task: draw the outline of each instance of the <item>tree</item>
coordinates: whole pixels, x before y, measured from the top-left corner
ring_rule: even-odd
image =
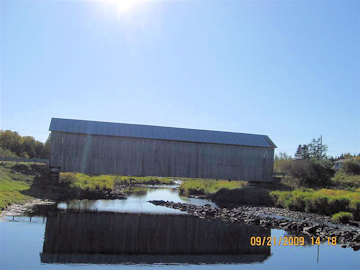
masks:
[[[296,160],[292,161],[287,168],[287,172],[288,172],[291,179],[295,182],[299,184],[299,186],[306,187],[324,187],[330,184],[330,179],[334,176],[334,171],[332,168],[333,164],[329,160],[325,159],[321,161],[311,158],[312,159]]]
[[[286,160],[291,159],[293,158],[290,156],[285,152],[279,152],[279,154],[276,154],[275,157],[275,162],[278,161]]]
[[[43,151],[42,154],[42,158],[50,158],[50,154],[51,142],[51,135],[50,133],[44,145]]]
[[[351,160],[344,162],[340,170],[348,174],[354,174],[359,175],[360,173],[360,165],[358,161],[354,160]]]
[[[299,145],[297,150],[295,154],[295,158],[298,159],[306,159],[310,158],[310,156],[308,148],[309,148],[307,144],[306,146],[305,143],[303,146]]]
[[[16,131],[6,130],[5,131],[1,130],[0,131],[0,145],[4,148],[8,149],[14,153],[19,156],[21,155],[21,149],[20,149],[22,142],[22,137]]]
[[[320,160],[326,158],[327,158],[326,153],[328,146],[323,144],[322,141],[322,137],[321,137],[317,139],[314,138],[311,143],[307,144],[299,145],[295,154],[295,158],[298,159],[305,159],[314,158]]]
[[[299,145],[295,153],[295,158],[297,159],[301,159],[301,145]]]
[[[22,137],[22,143],[20,148],[21,150],[21,156],[25,157],[27,156],[30,158],[35,158],[36,154],[36,143],[34,138],[30,136],[26,136]]]
[[[345,153],[347,154],[343,154],[343,159],[351,159],[353,156],[349,153]]]
[[[275,155],[274,166],[274,171],[279,172],[285,172],[287,167],[288,167],[288,163],[291,162],[292,158],[292,157],[286,154],[286,152],[278,152],[280,153]]]
[[[50,154],[50,134],[45,144],[39,141],[35,140],[35,138],[31,136],[25,136],[23,137],[15,131],[5,130],[6,131],[0,130],[0,146],[2,149],[2,153],[5,154],[6,152],[6,156],[15,156],[27,158],[49,158]]]
[[[328,146],[323,144],[322,141],[322,137],[321,137],[317,139],[314,138],[312,141],[308,146],[309,150],[309,154],[310,158],[315,158],[319,160],[326,158],[327,158],[326,153]]]
[[[35,157],[38,158],[42,158],[42,156],[44,148],[44,143],[43,143],[39,141],[35,141],[35,153],[36,151]]]

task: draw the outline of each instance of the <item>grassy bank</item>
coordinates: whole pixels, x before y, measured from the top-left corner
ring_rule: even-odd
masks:
[[[181,185],[179,189],[180,195],[186,196],[195,195],[211,195],[215,193],[221,189],[226,189],[230,190],[235,189],[242,188],[246,186],[248,182],[242,181],[215,180],[211,179],[186,179]]]
[[[7,206],[14,203],[22,203],[26,201],[31,200],[33,197],[25,195],[21,192],[29,189],[35,177],[37,172],[32,165],[26,164],[21,164],[17,165],[4,163],[4,164],[0,166],[0,211],[4,209]]]
[[[65,199],[68,197],[76,196],[83,193],[83,196],[94,195],[83,191],[99,192],[106,191],[111,191],[116,185],[125,186],[140,184],[154,185],[165,184],[174,184],[173,180],[169,178],[153,177],[135,177],[108,175],[96,176],[92,176],[79,173],[61,173],[59,183],[55,182],[49,175],[45,165],[41,166],[30,163],[26,163],[4,162],[0,167],[0,211],[10,204],[19,203],[23,203],[34,198],[47,199],[52,199],[56,200],[60,197]]]
[[[85,190],[111,190],[117,185],[123,185],[127,186],[131,184],[132,185],[142,184],[149,185],[158,185],[163,184],[165,185],[174,183],[171,178],[149,177],[133,177],[125,176],[107,175],[93,176],[80,173],[60,173],[60,182],[64,183],[68,183],[71,187],[78,188]]]
[[[341,212],[351,212],[356,220],[360,220],[360,187],[354,191],[330,189],[321,189],[317,190],[309,189],[298,189],[291,191],[273,191],[269,193],[276,205],[290,210],[308,212],[326,215],[332,215]]]

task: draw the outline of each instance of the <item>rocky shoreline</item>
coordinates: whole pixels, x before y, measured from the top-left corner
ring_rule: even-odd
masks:
[[[7,207],[1,212],[0,217],[9,216],[20,216],[28,214],[29,215],[33,215],[39,211],[40,209],[47,208],[51,206],[56,206],[56,202],[55,201],[39,199],[34,199],[21,204],[12,204]]]
[[[348,225],[331,223],[329,217],[313,214],[290,211],[285,209],[281,209],[273,207],[261,207],[243,206],[231,209],[223,208],[214,208],[209,205],[199,206],[183,203],[178,203],[159,200],[149,201],[156,205],[177,209],[202,218],[216,219],[220,219],[231,222],[239,222],[266,227],[277,228],[290,232],[299,233],[309,237],[319,237],[323,238],[332,237],[337,237],[337,243],[341,244],[341,247],[350,247],[355,251],[360,250],[360,235],[359,222],[354,222]]]

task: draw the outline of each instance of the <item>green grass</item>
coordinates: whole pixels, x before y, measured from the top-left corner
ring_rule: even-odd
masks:
[[[22,203],[28,200],[32,199],[32,197],[23,194],[20,192],[29,189],[32,182],[34,178],[34,175],[29,175],[20,171],[31,171],[31,165],[12,166],[4,163],[4,165],[0,165],[0,211],[4,209],[7,206],[14,203]]]
[[[340,212],[335,214],[334,214],[331,219],[333,221],[341,222],[344,223],[349,222],[349,221],[354,219],[354,218],[353,214],[352,214],[348,212]]]
[[[154,185],[165,184],[173,184],[173,180],[169,178],[151,177],[131,177],[127,176],[107,175],[93,176],[80,173],[60,173],[60,182],[64,183],[68,183],[71,187],[78,188],[85,190],[101,190],[99,189],[108,190],[112,190],[116,184],[129,186],[131,182],[132,185],[143,184],[147,185],[150,184]]]
[[[360,220],[360,188],[354,191],[331,189],[322,189],[318,190],[308,189],[298,189],[291,191],[273,191],[269,193],[276,205],[290,210],[308,212],[326,215],[332,215],[339,212],[351,212],[354,216],[355,219]]]
[[[233,181],[223,180],[203,179],[183,179],[185,180],[181,185],[179,189],[180,194],[185,196],[194,195],[210,195],[216,193],[218,190],[223,189],[235,189],[244,187],[248,184],[247,183],[246,181]]]
[[[130,179],[132,184],[136,184],[155,185],[165,185],[174,184],[174,180],[172,178],[160,177],[147,176],[145,177],[138,177],[122,176],[118,176],[117,184],[124,184],[126,185],[130,183]]]

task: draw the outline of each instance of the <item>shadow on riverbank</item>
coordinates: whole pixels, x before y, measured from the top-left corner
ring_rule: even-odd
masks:
[[[36,198],[44,200],[48,200],[59,201],[77,199],[87,199],[91,200],[102,199],[126,199],[126,197],[122,190],[101,189],[91,190],[87,189],[83,189],[71,186],[70,183],[61,181],[58,177],[53,177],[47,168],[37,168],[37,172],[31,185],[30,189],[21,191],[22,194]]]

